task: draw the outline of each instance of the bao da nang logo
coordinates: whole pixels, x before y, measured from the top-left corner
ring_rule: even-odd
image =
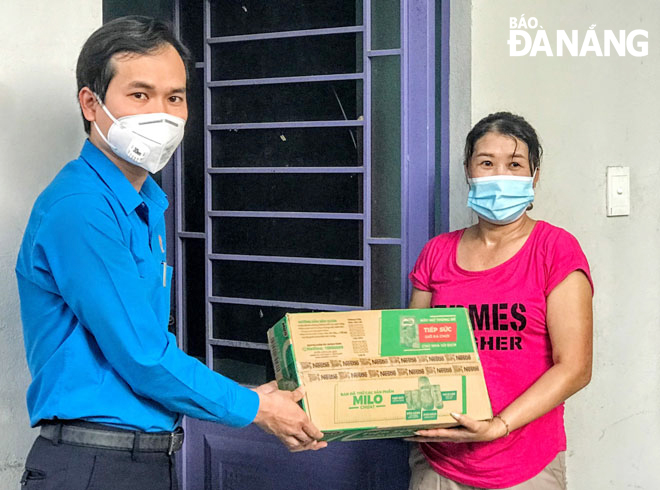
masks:
[[[563,30],[547,31],[540,25],[536,17],[531,17],[526,20],[524,14],[519,18],[509,17],[509,23],[510,33],[508,42],[510,56],[536,56],[540,54],[548,56],[571,56],[578,57],[593,56],[602,57],[630,55],[636,57],[648,56],[648,31],[639,29],[628,32],[624,30],[598,30],[595,23],[584,31],[576,30],[567,31]]]

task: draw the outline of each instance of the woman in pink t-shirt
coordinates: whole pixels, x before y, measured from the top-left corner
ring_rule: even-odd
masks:
[[[565,230],[527,216],[538,180],[542,149],[534,129],[521,117],[505,112],[490,115],[478,122],[467,136],[464,165],[469,186],[468,206],[478,214],[478,223],[471,227],[435,237],[425,245],[410,276],[413,287],[410,308],[463,306],[467,308],[472,322],[495,418],[477,422],[466,415],[452,414],[458,424],[458,428],[421,430],[415,440],[422,443],[411,452],[411,490],[484,488],[489,489],[566,489],[564,455],[566,445],[563,418],[563,402],[590,381],[592,360],[592,285],[588,263],[576,239]]]

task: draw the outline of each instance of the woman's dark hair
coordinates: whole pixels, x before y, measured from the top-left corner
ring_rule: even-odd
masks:
[[[78,59],[76,72],[78,92],[84,87],[88,87],[104,101],[108,86],[115,74],[115,68],[111,60],[114,55],[120,53],[135,53],[141,55],[151,54],[168,44],[175,48],[183,60],[186,71],[186,80],[188,81],[190,72],[189,67],[191,59],[190,52],[174,35],[169,25],[156,19],[142,16],[128,16],[115,19],[105,24],[94,32],[87,40],[83,46]],[[85,130],[89,135],[90,129],[90,123],[83,117]]]
[[[529,153],[528,157],[530,164],[532,174],[539,168],[541,161],[543,150],[536,133],[534,129],[523,117],[507,112],[498,112],[489,115],[480,120],[467,135],[464,153],[464,165],[467,166],[473,154],[476,142],[482,137],[488,133],[492,132],[513,137],[527,144]]]

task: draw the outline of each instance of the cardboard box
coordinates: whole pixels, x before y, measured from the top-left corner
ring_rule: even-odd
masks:
[[[341,312],[288,314],[268,331],[268,340],[279,388],[292,390],[303,384],[306,392],[301,405],[328,441],[408,437],[421,428],[449,427],[456,424],[449,412],[467,414],[474,419],[485,420],[493,416],[474,337],[467,312],[464,308],[436,308],[432,309],[381,310]]]

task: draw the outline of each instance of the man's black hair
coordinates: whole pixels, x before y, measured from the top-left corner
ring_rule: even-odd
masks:
[[[105,24],[93,33],[86,41],[79,55],[76,72],[78,92],[84,87],[88,87],[104,101],[108,86],[115,74],[115,67],[111,60],[114,55],[120,53],[133,53],[141,55],[151,54],[169,44],[175,48],[181,57],[185,66],[187,83],[191,74],[189,68],[191,60],[190,52],[174,35],[169,25],[159,20],[143,16],[125,16],[113,20]],[[90,133],[90,122],[83,117],[85,132]]]

